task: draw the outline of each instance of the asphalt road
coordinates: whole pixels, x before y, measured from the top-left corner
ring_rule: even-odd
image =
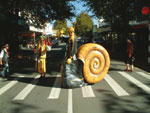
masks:
[[[47,71],[46,78],[41,80],[38,73],[34,71],[34,62],[27,66],[22,66],[12,73],[11,79],[0,78],[0,113],[150,113],[150,74],[136,67],[134,72],[127,72],[123,71],[125,68],[125,64],[121,61],[111,59],[111,65],[108,73],[102,81],[93,85],[89,85],[81,88],[69,89],[65,89],[61,87],[60,67],[63,60],[64,54],[65,44],[61,44],[49,51],[47,58]]]

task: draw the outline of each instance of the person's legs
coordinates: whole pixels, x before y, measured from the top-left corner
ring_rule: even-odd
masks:
[[[131,68],[130,71],[134,71],[134,65],[130,65]]]
[[[41,77],[45,77],[46,69],[46,61],[45,60],[47,59],[40,59],[40,62],[38,66],[40,68],[38,69],[40,74],[41,74]]]
[[[6,64],[1,72],[1,76],[4,77],[9,76],[9,66],[7,65]]]
[[[126,62],[126,67],[125,71],[129,71],[130,69],[129,61],[129,57],[127,57]]]
[[[132,71],[134,71],[134,65],[133,64],[134,60],[131,56],[130,61],[131,72]]]
[[[6,65],[1,72],[2,73],[0,73],[3,78],[5,75]]]

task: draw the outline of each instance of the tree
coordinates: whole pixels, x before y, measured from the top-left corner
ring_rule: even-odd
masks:
[[[54,23],[53,29],[57,30],[61,30],[63,28],[67,29],[68,28],[67,23],[67,21],[61,20],[56,20]]]
[[[5,15],[5,12],[13,16],[10,17],[13,17],[13,20],[10,20],[14,23],[12,25],[10,22],[4,21],[5,19],[0,19],[0,25],[3,24],[7,29],[4,31],[7,33],[1,32],[0,31],[0,35],[2,35],[1,39],[5,40],[3,41],[4,42],[8,42],[12,43],[13,48],[16,49],[18,45],[18,39],[17,41],[18,31],[18,23],[19,17],[27,22],[27,24],[34,26],[38,28],[42,28],[46,22],[51,22],[52,20],[59,19],[67,19],[72,17],[73,15],[74,17],[74,6],[70,4],[71,1],[75,1],[73,0],[0,0],[0,17],[4,15]],[[10,26],[13,26],[13,28],[10,32]],[[0,46],[4,44],[2,43],[0,43]],[[7,18],[9,17],[8,16],[4,16]],[[3,29],[3,27],[1,26],[2,28],[0,29]],[[6,35],[10,34],[9,35],[9,36]],[[3,15],[1,15],[2,13]],[[4,39],[8,39],[6,40]]]
[[[76,17],[76,22],[74,26],[75,26],[75,29],[76,35],[84,37],[91,37],[89,38],[93,37],[91,35],[93,26],[93,22],[91,18],[88,14],[89,13],[81,12],[79,16]]]
[[[68,28],[67,23],[67,21],[63,20],[56,20],[54,23],[53,29],[56,30],[57,30],[57,35],[58,37],[62,37],[63,34],[68,34],[68,32],[66,32]]]
[[[50,21],[57,19],[64,19],[69,18],[73,16],[74,16],[74,6],[69,3],[71,1],[75,1],[73,0],[1,0],[0,3],[0,7],[4,10],[6,10],[13,14],[17,16],[19,16],[23,18],[29,22],[27,23],[32,23],[33,25],[38,27],[43,25],[45,22]]]
[[[142,16],[141,11],[142,7],[145,6],[149,6],[150,4],[150,2],[147,0],[115,0],[82,0],[86,2],[86,6],[87,4],[91,10],[95,13],[95,15],[99,18],[103,17],[105,20],[105,21],[109,22],[111,26],[113,31],[118,32],[123,34],[127,34],[129,31],[129,21],[132,20],[141,20],[145,18],[145,17]]]

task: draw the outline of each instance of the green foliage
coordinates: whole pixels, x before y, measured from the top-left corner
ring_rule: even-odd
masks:
[[[37,27],[41,26],[46,22],[50,22],[51,20],[60,19],[64,19],[69,18],[73,16],[74,16],[74,6],[69,3],[71,1],[75,1],[73,0],[1,0],[0,3],[0,7],[1,11],[6,11],[6,10],[15,15],[18,16],[18,14],[23,18],[26,20],[28,20],[28,23],[32,24]]]
[[[121,32],[123,33],[128,32],[129,28],[129,24],[128,26],[130,20],[135,20],[140,21],[148,18],[148,15],[147,17],[142,15],[141,11],[144,6],[150,7],[150,3],[149,0],[82,0],[86,2],[86,6],[87,4],[91,10],[94,12],[97,17],[99,18],[103,17],[105,20],[105,21],[109,22],[112,27],[113,30],[117,32]]]
[[[93,27],[93,22],[91,18],[88,14],[88,13],[83,12],[78,16],[76,18],[75,29],[76,35],[86,37],[87,35],[88,37],[91,32]]]
[[[60,20],[56,20],[54,23],[53,29],[56,30],[61,30],[63,28],[68,29],[67,22],[68,21]]]

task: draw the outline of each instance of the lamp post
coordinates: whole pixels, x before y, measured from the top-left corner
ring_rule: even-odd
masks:
[[[148,65],[150,65],[150,7],[143,7],[142,10],[142,14],[144,15],[148,15],[149,22],[148,23],[149,34],[148,35]]]

